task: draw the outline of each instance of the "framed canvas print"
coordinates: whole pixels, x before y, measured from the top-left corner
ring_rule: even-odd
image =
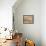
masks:
[[[34,24],[34,16],[32,15],[24,15],[23,18],[23,24]]]

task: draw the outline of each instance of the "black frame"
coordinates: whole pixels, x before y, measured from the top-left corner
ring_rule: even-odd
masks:
[[[23,15],[23,20],[23,24],[34,24],[34,15],[27,15]],[[30,17],[32,17],[32,20],[28,20],[29,18]],[[28,17],[27,19],[26,17],[27,20],[24,20],[25,19],[25,16]],[[25,22],[26,21],[28,22]],[[31,21],[32,21],[32,22],[31,23]]]

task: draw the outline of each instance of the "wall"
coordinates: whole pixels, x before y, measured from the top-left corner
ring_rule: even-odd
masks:
[[[15,28],[19,31],[17,32],[22,32],[23,33],[23,37],[26,38],[34,40],[36,44],[36,46],[41,46],[41,17],[40,19],[41,15],[41,4],[40,0],[23,0],[23,2],[21,2],[21,3],[17,8],[15,7],[14,12],[14,16],[15,22],[14,21],[15,24]],[[23,15],[32,15],[33,13],[34,17],[34,24],[23,24]],[[14,6],[16,6],[15,4]]]
[[[41,36],[42,46],[46,46],[46,0],[42,0],[41,3]]]
[[[0,0],[0,27],[6,27],[10,29],[12,28],[12,8],[13,4],[17,1],[15,0]]]

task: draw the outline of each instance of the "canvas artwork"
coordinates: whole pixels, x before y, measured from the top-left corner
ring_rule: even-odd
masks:
[[[34,24],[34,16],[32,15],[24,15],[23,18],[23,24]]]

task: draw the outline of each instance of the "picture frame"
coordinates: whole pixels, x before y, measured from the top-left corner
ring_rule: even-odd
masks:
[[[34,24],[34,15],[23,15],[23,24]]]

